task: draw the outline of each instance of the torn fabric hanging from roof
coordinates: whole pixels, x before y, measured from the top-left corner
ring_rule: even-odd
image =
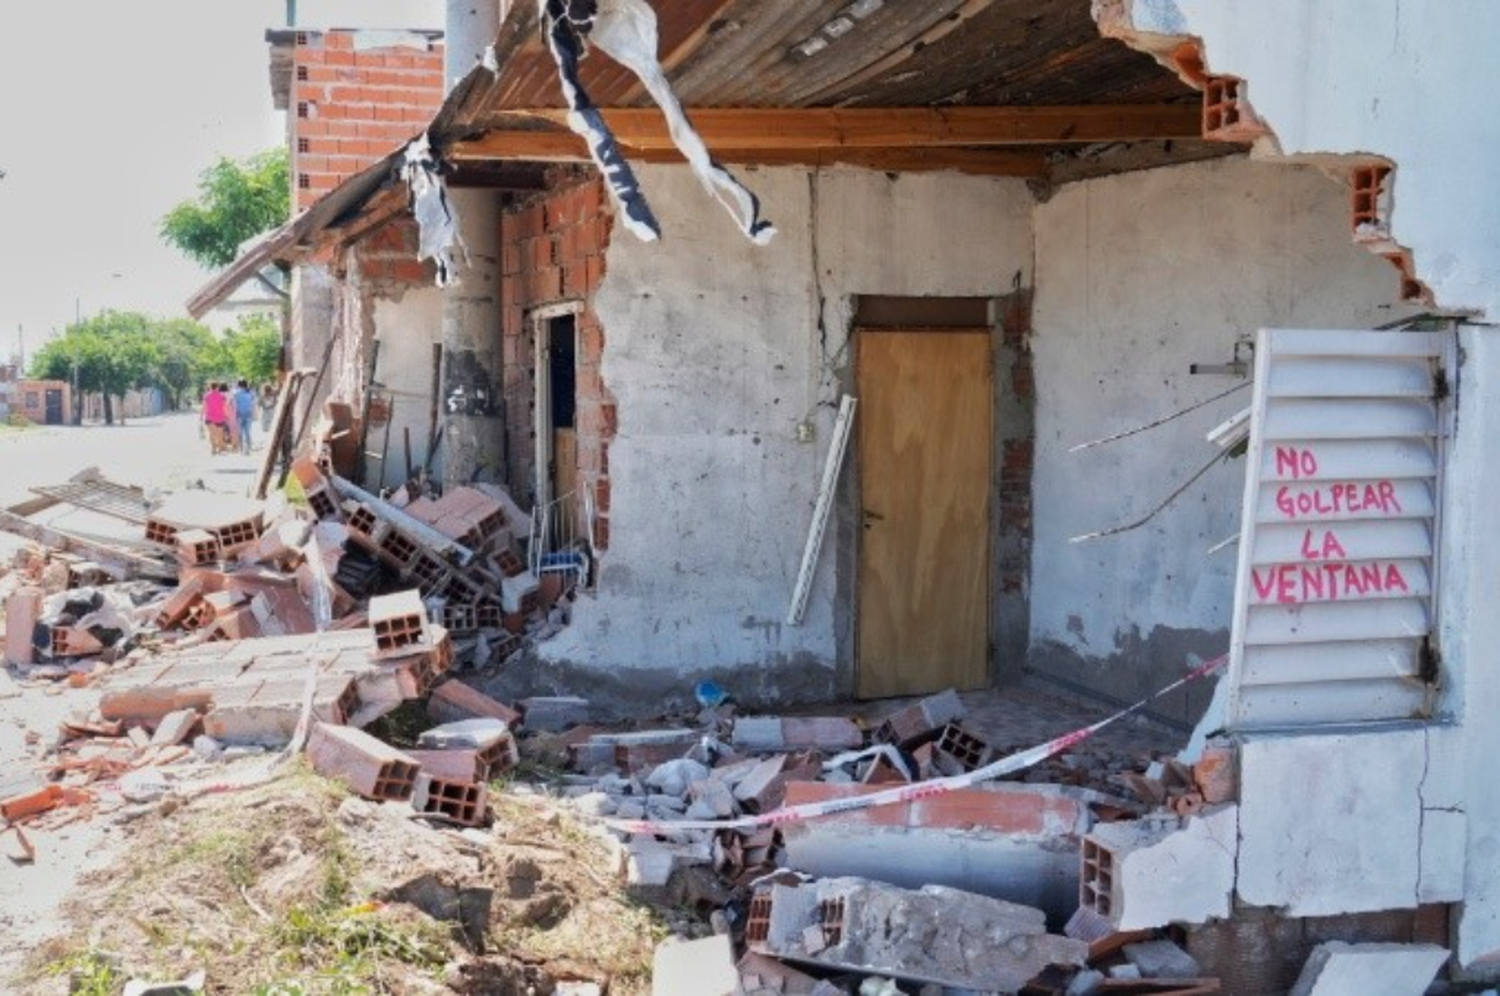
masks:
[[[424,133],[406,147],[401,173],[409,188],[412,213],[419,227],[419,259],[432,259],[436,267],[436,284],[441,288],[455,282],[454,248],[465,249],[458,230],[457,221],[448,203],[445,184],[440,175],[440,163],[432,152],[428,138]]]
[[[646,242],[660,237],[660,228],[600,111],[592,103],[578,80],[578,64],[590,39],[609,56],[636,75],[665,114],[672,139],[706,189],[728,210],[746,236],[758,245],[767,245],[776,233],[773,224],[761,217],[759,199],[714,159],[690,122],[657,60],[658,32],[655,11],[645,0],[539,0],[541,17],[569,107],[568,123],[571,129],[585,139],[596,162],[605,175],[631,231]]]

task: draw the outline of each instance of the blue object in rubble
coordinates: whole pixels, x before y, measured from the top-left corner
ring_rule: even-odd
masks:
[[[695,688],[695,697],[702,708],[712,709],[718,707],[727,699],[728,693],[714,682],[710,680],[699,681]]]

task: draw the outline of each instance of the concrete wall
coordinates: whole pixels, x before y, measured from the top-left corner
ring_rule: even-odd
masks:
[[[1350,243],[1345,191],[1315,168],[1262,164],[1237,158],[1114,176],[1065,186],[1036,210],[1036,288],[1032,343],[1037,390],[1034,536],[1032,554],[1032,667],[1039,673],[1132,701],[1181,675],[1186,652],[1212,657],[1227,650],[1235,561],[1232,548],[1210,557],[1207,549],[1237,531],[1243,482],[1241,461],[1217,466],[1149,524],[1121,535],[1071,545],[1069,538],[1133,520],[1146,513],[1217,453],[1203,433],[1250,402],[1248,389],[1151,432],[1075,454],[1070,446],[1148,422],[1244,382],[1222,375],[1190,375],[1189,364],[1227,362],[1235,339],[1263,326],[1368,327],[1404,314],[1395,272],[1388,263]],[[1162,701],[1163,715],[1190,724],[1202,710],[1207,686]]]
[[[1462,358],[1457,377],[1458,429],[1449,453],[1449,473],[1445,481],[1441,550],[1443,578],[1439,636],[1448,691],[1447,702],[1462,724],[1464,755],[1448,761],[1461,772],[1462,808],[1468,814],[1465,856],[1465,903],[1459,918],[1455,947],[1460,961],[1493,980],[1500,972],[1500,813],[1500,793],[1494,790],[1494,759],[1500,752],[1500,733],[1492,709],[1500,696],[1500,614],[1492,610],[1500,601],[1500,531],[1495,528],[1494,495],[1500,492],[1500,463],[1494,459],[1494,432],[1500,421],[1500,402],[1493,385],[1500,383],[1500,328],[1473,326],[1463,328],[1459,341]]]
[[[1261,152],[1313,157],[1353,153],[1383,155],[1395,164],[1391,226],[1393,239],[1414,251],[1416,270],[1442,308],[1479,309],[1481,321],[1493,322],[1500,307],[1500,199],[1493,195],[1492,161],[1500,142],[1500,116],[1483,113],[1472,95],[1492,93],[1500,82],[1500,68],[1489,51],[1500,32],[1500,7],[1482,0],[1337,0],[1312,7],[1292,0],[1229,5],[1203,0],[1123,0],[1117,5],[1132,30],[1162,36],[1200,37],[1210,72],[1244,77],[1250,102],[1275,135]],[[1492,759],[1500,749],[1500,734],[1488,713],[1497,690],[1495,648],[1500,642],[1495,613],[1484,611],[1500,593],[1493,565],[1500,550],[1491,510],[1497,481],[1490,441],[1500,413],[1493,386],[1500,377],[1500,346],[1494,325],[1473,324],[1460,330],[1456,378],[1457,428],[1443,485],[1443,577],[1438,624],[1445,711],[1461,720],[1459,746],[1427,762],[1463,772],[1453,814],[1467,814],[1467,841],[1462,855],[1464,898],[1454,942],[1458,962],[1473,977],[1500,978],[1500,887],[1495,872],[1500,856],[1500,801],[1493,789]],[[1423,861],[1455,861],[1454,843],[1424,849]]]
[[[1133,0],[1130,5],[1137,31],[1201,37],[1210,73],[1235,75],[1248,80],[1248,97],[1257,114],[1269,124],[1283,155],[1376,154],[1396,162],[1392,230],[1395,241],[1414,250],[1417,272],[1445,308],[1480,308],[1492,317],[1500,313],[1500,201],[1494,192],[1493,150],[1500,147],[1500,115],[1484,112],[1473,97],[1500,89],[1500,64],[1490,56],[1494,39],[1500,36],[1500,7],[1488,0],[1334,0],[1313,5],[1297,0],[1264,0],[1255,4],[1199,0]]]
[[[611,538],[597,593],[579,600],[570,629],[542,647],[555,680],[566,683],[562,663],[598,667],[636,696],[691,695],[692,678],[715,673],[743,700],[774,693],[811,699],[847,690],[849,593],[839,529],[830,529],[805,622],[799,628],[784,625],[840,391],[849,373],[848,332],[852,294],[998,296],[1030,280],[1030,195],[1021,181],[947,176],[889,176],[855,170],[762,169],[745,175],[781,232],[769,247],[757,248],[744,239],[684,167],[643,167],[641,177],[666,234],[660,244],[644,245],[621,233],[611,241],[603,284],[593,303],[606,337],[600,374],[618,402],[618,432],[609,450]],[[795,427],[805,419],[816,424],[815,444],[798,443]]]
[[[374,322],[380,344],[375,379],[393,399],[388,451],[383,468],[377,458],[367,458],[367,488],[399,486],[405,479],[404,432],[410,430],[413,464],[419,467],[428,459],[433,381],[432,345],[441,323],[443,290],[430,285],[412,288],[399,298],[377,298],[372,302]],[[372,427],[366,448],[379,453],[387,437],[385,426]]]

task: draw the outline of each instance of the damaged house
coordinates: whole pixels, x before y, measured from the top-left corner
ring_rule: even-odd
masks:
[[[804,703],[998,687],[1029,678],[1104,702],[1131,703],[1181,678],[1195,660],[1227,659],[1217,683],[1195,682],[1157,702],[1159,718],[1214,734],[1236,759],[1237,797],[1172,827],[1090,836],[1082,877],[1095,914],[1137,927],[1208,923],[1226,965],[1282,943],[1273,922],[1335,940],[1435,939],[1461,978],[1500,973],[1500,879],[1493,873],[1499,805],[1482,769],[1494,736],[1478,711],[1493,695],[1495,532],[1484,511],[1493,470],[1483,458],[1500,358],[1490,324],[1500,283],[1496,203],[1479,152],[1500,146],[1500,125],[1467,105],[1491,63],[1462,82],[1433,67],[1464,62],[1500,25],[1487,4],[1334,3],[1309,16],[1289,0],[1246,5],[1122,0],[759,3],[452,4],[445,54],[450,92],[419,138],[338,184],[203,291],[199,309],[268,261],[294,266],[293,356],[318,369],[349,452],[332,456],[372,490],[397,487],[422,470],[444,483],[499,482],[533,509],[532,568],[561,563],[580,580],[567,627],[508,663],[495,686],[510,693],[587,689],[631,712],[660,708],[710,678],[745,702]],[[1150,856],[1214,868],[1213,887],[1152,909]]]

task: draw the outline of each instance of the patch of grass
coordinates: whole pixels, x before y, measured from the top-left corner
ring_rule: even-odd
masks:
[[[47,965],[47,974],[68,976],[70,996],[115,996],[126,980],[119,970],[118,959],[95,950],[83,950]]]

